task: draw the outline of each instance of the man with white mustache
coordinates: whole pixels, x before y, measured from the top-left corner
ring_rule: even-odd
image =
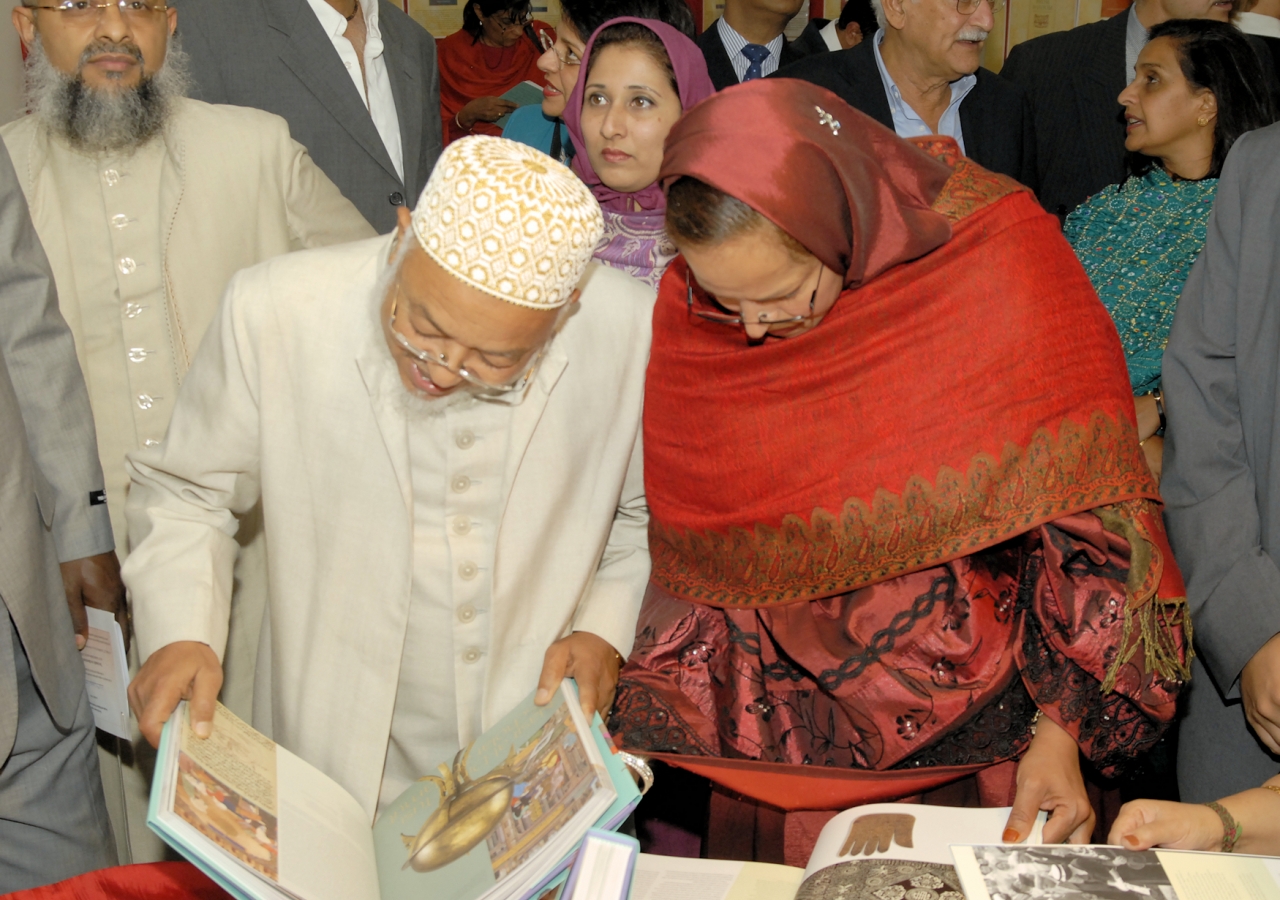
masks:
[[[845,51],[812,56],[780,70],[775,77],[794,77],[823,86],[904,138],[937,134],[953,137],[967,156],[989,170],[1013,177],[1035,190],[1037,186],[1034,133],[1030,105],[1024,90],[981,67],[983,47],[1003,0],[870,0],[881,28],[873,38]]]

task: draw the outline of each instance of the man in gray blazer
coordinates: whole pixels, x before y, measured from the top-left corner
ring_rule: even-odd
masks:
[[[1243,136],[1233,147],[1224,167],[1204,249],[1183,290],[1163,362],[1163,383],[1168,422],[1161,488],[1172,547],[1186,579],[1197,653],[1179,741],[1178,780],[1182,801],[1204,802],[1257,786],[1280,771],[1280,439],[1280,258],[1275,251],[1275,237],[1280,226],[1280,128],[1278,124]]]
[[[315,162],[380,233],[390,232],[396,225],[396,208],[419,196],[443,147],[435,39],[389,0],[172,0],[169,5],[178,10],[178,34],[190,59],[191,97],[208,102],[253,107],[277,114],[288,122],[292,137],[307,148]]]
[[[115,863],[116,852],[100,781],[94,727],[76,635],[85,636],[84,603],[124,614],[124,604],[87,392],[76,358],[72,335],[59,312],[52,274],[36,234],[7,152],[0,146],[0,893],[33,887]]]

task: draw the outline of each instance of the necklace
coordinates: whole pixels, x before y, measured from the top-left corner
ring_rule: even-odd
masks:
[[[507,68],[514,59],[515,45],[508,47],[493,47],[482,42],[482,58],[486,67],[490,71],[498,71]],[[508,50],[512,51],[512,60],[508,59]]]
[[[353,9],[350,15],[345,15],[344,17],[348,22],[352,21],[360,10],[360,0],[353,0]]]

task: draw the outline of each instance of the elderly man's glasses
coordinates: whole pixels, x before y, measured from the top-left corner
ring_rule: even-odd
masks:
[[[398,283],[387,321],[388,329],[399,347],[421,362],[443,368],[485,392],[499,394],[524,391],[536,373],[537,364],[541,359],[543,352],[532,354],[524,364],[515,368],[514,375],[509,369],[492,368],[496,371],[489,377],[506,378],[496,383],[488,380],[481,374],[461,364],[451,364],[443,348],[442,339],[419,336],[419,340],[428,347],[424,348],[413,345],[395,326],[398,300],[401,292]]]
[[[507,29],[517,27],[522,27],[533,20],[532,12],[516,13],[505,12],[494,15],[490,17],[494,24],[501,29]]]
[[[569,48],[564,56],[555,51],[555,38],[550,33],[543,29],[538,29],[538,36],[540,44],[544,52],[553,52],[562,67],[580,66],[582,61],[575,51]]]
[[[168,8],[165,2],[154,3],[141,0],[107,0],[107,2],[93,2],[93,0],[64,0],[60,3],[49,5],[32,5],[27,8],[60,12],[65,20],[73,22],[81,22],[96,21],[108,8],[116,7],[125,19],[138,20],[145,20],[155,13],[163,12]]]
[[[694,295],[694,277],[691,268],[688,272],[687,295],[687,307],[689,315],[709,321],[727,325],[761,324],[770,326],[798,324],[812,321],[818,317],[815,313],[816,294],[821,280],[821,270],[809,302],[809,311],[807,315],[799,315],[775,318],[767,311],[759,311],[755,320],[749,322],[740,314],[729,313],[695,306]]]
[[[958,12],[962,15],[968,16],[974,14],[980,6],[983,0],[956,0],[956,7]],[[989,0],[993,14],[999,13],[1005,7],[1005,0]]]

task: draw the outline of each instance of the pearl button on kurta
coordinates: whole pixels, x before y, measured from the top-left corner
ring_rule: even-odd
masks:
[[[97,437],[109,497],[123,498],[128,479],[122,463],[126,452],[163,439],[178,389],[178,376],[165,308],[160,220],[155,211],[160,189],[164,144],[155,139],[129,156],[104,162],[78,153],[60,142],[50,142],[49,166],[57,183],[63,221],[73,230],[68,239],[76,251],[68,256],[71,279],[76,290],[59,283],[59,299],[67,319],[84,324],[77,331],[81,360],[97,425]],[[123,502],[109,504],[115,534],[125,535]]]
[[[449,405],[442,414],[422,416],[411,422],[408,433],[413,503],[413,568],[410,607],[380,801],[384,806],[422,775],[432,773],[439,762],[451,760],[456,750],[482,733],[481,713],[487,667],[481,664],[490,651],[491,602],[495,536],[502,506],[502,486],[513,408],[510,402],[466,400]]]

